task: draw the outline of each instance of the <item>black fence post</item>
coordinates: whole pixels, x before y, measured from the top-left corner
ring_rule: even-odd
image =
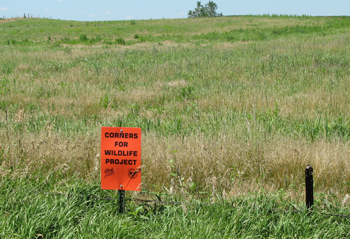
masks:
[[[125,212],[125,190],[118,190],[118,203],[119,207],[118,211],[121,215],[122,214]]]
[[[312,208],[314,203],[313,190],[313,168],[310,166],[312,165],[308,165],[305,170],[305,178],[306,196],[306,205],[307,209],[311,209]]]

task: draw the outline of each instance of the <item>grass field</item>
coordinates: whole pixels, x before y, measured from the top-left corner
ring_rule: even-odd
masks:
[[[233,197],[228,200],[214,201],[202,201],[190,200],[188,204],[176,205],[167,205],[139,204],[127,203],[127,214],[118,215],[116,201],[100,200],[112,195],[108,192],[102,191],[97,183],[94,185],[78,182],[68,185],[53,186],[53,182],[49,180],[45,183],[34,183],[29,185],[24,182],[20,183],[9,180],[3,180],[0,195],[1,215],[0,224],[0,238],[144,238],[345,238],[349,235],[350,229],[349,218],[326,215],[330,213],[341,214],[349,214],[349,207],[343,207],[342,205],[330,203],[324,195],[318,195],[315,205],[318,209],[318,213],[308,214],[304,207],[296,204],[295,201],[285,200],[286,192],[281,190],[272,194],[268,193],[250,194],[243,197]],[[38,190],[46,190],[50,193],[38,193]]]
[[[349,213],[350,164],[350,17],[271,16],[267,15],[212,18],[134,21],[81,22],[41,19],[22,19],[0,20],[0,164],[1,190],[0,211],[4,216],[0,221],[0,232],[9,227],[0,237],[58,237],[93,236],[98,231],[105,233],[128,227],[135,228],[134,234],[113,234],[121,237],[154,233],[152,237],[200,237],[207,234],[213,237],[236,235],[244,239],[250,236],[273,237],[296,236],[309,237],[346,237],[350,231],[346,219],[326,219],[319,215],[308,217],[306,213],[291,215],[262,213],[261,224],[257,223],[253,205],[234,214],[225,203],[234,200],[247,204],[251,200],[267,207],[276,199],[280,207],[301,206],[304,200],[304,169],[309,164],[313,165],[318,207]],[[137,213],[127,215],[112,223],[110,215],[116,218],[113,203],[100,201],[92,206],[84,206],[89,200],[58,198],[49,196],[25,195],[25,187],[39,192],[42,184],[45,189],[67,193],[75,187],[101,194],[115,195],[114,192],[102,192],[98,190],[100,177],[100,131],[102,126],[142,127],[142,190],[159,194],[169,199],[203,201],[208,201],[214,204],[203,211],[199,206],[163,208],[161,212],[145,213],[145,205],[137,212],[138,205],[131,203],[129,211]],[[60,218],[58,212],[47,213],[52,206],[65,215],[71,209],[73,218],[77,217],[85,220],[69,219],[64,230],[52,225],[40,226],[29,233],[29,229],[35,225]],[[232,224],[220,216],[229,210],[234,219],[243,213],[248,225],[233,219]],[[104,220],[111,226],[104,230],[96,228],[88,229],[89,223],[99,224]],[[106,208],[107,218],[101,219],[92,212]],[[190,229],[182,234],[179,225],[188,225]],[[324,233],[334,228],[333,223],[341,226],[331,234]],[[212,209],[214,218],[212,222],[205,222]],[[71,227],[87,225],[85,229],[71,230]],[[287,228],[279,224],[301,223]],[[128,197],[144,197],[135,193],[129,193]],[[27,226],[15,226],[17,219]],[[34,213],[36,205],[42,205],[42,209]],[[230,230],[212,229],[219,225]],[[18,201],[24,208],[12,206]],[[280,226],[280,232],[270,225]],[[89,211],[85,216],[80,215],[85,210]],[[164,225],[152,225],[164,221]],[[303,227],[308,233],[301,234]]]

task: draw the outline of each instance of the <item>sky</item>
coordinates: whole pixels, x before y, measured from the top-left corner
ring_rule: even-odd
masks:
[[[65,20],[90,21],[123,20],[157,19],[186,18],[189,10],[193,10],[196,6],[197,0],[174,0],[172,1],[164,0],[67,0],[0,0],[0,18],[22,17],[29,14],[35,17],[41,17]],[[350,0],[252,0],[214,0],[218,7],[217,12],[226,15],[251,15],[273,14],[304,15],[319,16],[350,15]],[[209,1],[201,1],[203,5]]]

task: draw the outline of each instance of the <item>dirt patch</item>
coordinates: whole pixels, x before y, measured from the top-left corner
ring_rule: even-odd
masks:
[[[187,82],[183,80],[178,80],[180,81],[172,81],[166,84],[170,87],[176,88],[180,87],[184,87],[188,85],[188,84]]]
[[[29,66],[28,65],[24,63],[20,63],[17,67],[18,70],[21,71],[25,71],[29,70]]]
[[[26,20],[29,18],[11,18],[9,19],[4,19],[0,20],[0,23],[10,22],[15,21],[22,20]]]

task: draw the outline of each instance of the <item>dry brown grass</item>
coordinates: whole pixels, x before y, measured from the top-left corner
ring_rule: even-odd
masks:
[[[323,192],[342,197],[349,191],[350,167],[348,157],[350,150],[349,142],[329,142],[322,140],[312,143],[301,140],[292,140],[278,137],[269,140],[253,139],[246,141],[229,132],[224,132],[215,137],[209,138],[201,134],[194,135],[187,137],[163,137],[151,132],[143,136],[142,146],[143,182],[143,189],[154,191],[167,191],[171,193],[183,194],[204,192],[229,196],[239,195],[262,190],[273,192],[283,188],[287,191],[289,196],[302,200],[304,191],[304,168],[310,163],[314,168],[314,179],[316,187],[316,192]],[[8,131],[1,139],[1,147],[5,149],[7,160],[3,162],[0,171],[1,177],[25,177],[34,178],[39,168],[43,175],[58,175],[63,178],[68,177],[84,178],[88,180],[98,180],[100,176],[99,158],[100,150],[99,131],[96,129],[93,135],[77,137],[73,139],[62,138],[52,131],[52,125],[47,125],[43,133],[34,137],[24,133],[12,134]],[[23,117],[18,113],[19,121]]]

